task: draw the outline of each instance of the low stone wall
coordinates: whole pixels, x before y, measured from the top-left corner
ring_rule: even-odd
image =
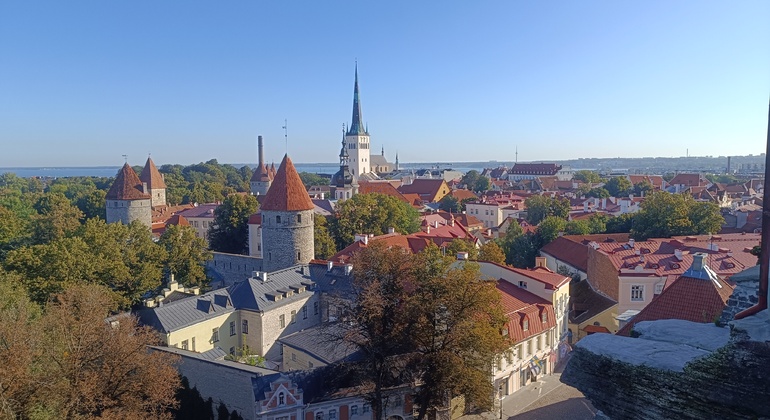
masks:
[[[213,258],[206,263],[207,274],[212,278],[212,287],[217,288],[227,287],[237,282],[246,280],[251,276],[253,271],[262,271],[262,259],[245,255],[212,252]]]
[[[759,266],[755,266],[739,273],[730,278],[736,285],[734,290],[728,301],[719,321],[721,325],[727,325],[728,322],[733,320],[736,314],[754,305],[758,302],[759,273]]]

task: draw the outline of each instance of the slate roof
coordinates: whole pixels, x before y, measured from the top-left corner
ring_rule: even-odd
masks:
[[[137,315],[142,323],[164,333],[173,331],[240,309],[262,311],[281,306],[294,301],[306,298],[308,293],[314,293],[308,290],[313,283],[306,268],[303,270],[302,266],[295,266],[286,269],[274,272],[268,274],[268,281],[263,283],[259,280],[251,278],[233,285],[226,289],[218,289],[202,295],[181,299],[153,308],[145,308],[138,311]],[[275,300],[272,296],[282,296],[280,300]],[[302,292],[298,291],[300,287],[308,288]]]
[[[166,185],[162,176],[158,170],[154,163],[149,156],[139,178],[142,182],[147,183],[148,189],[165,189]]]
[[[569,319],[570,323],[579,324],[589,320],[595,316],[615,305],[614,301],[596,292],[592,289],[587,281],[578,281],[570,284],[570,302]]]
[[[518,287],[500,278],[497,282],[496,286],[501,295],[501,303],[508,321],[509,337],[516,343],[546,331],[556,326],[555,316],[552,304],[545,300],[524,289]],[[528,330],[524,330],[524,319],[528,319]],[[544,311],[546,314],[546,322],[542,322],[542,315]]]
[[[291,160],[287,155],[285,155],[266,195],[260,206],[261,210],[276,211],[297,211],[310,210],[314,209],[314,205]]]
[[[358,359],[360,355],[360,351],[348,344],[334,338],[339,337],[343,337],[345,333],[344,327],[338,323],[315,326],[280,338],[277,340],[287,346],[292,347],[308,354],[319,360],[329,364],[341,361],[349,361]]]
[[[186,218],[214,218],[214,210],[221,204],[199,204],[198,206],[180,211],[177,214]]]
[[[119,171],[116,176],[115,180],[107,193],[105,198],[109,200],[137,200],[150,199],[151,195],[143,192],[143,184],[135,172],[127,162],[123,166]]]

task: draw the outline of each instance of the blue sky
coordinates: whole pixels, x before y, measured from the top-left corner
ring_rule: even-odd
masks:
[[[256,162],[256,135],[265,136],[267,159],[279,161],[285,151],[283,121],[288,118],[288,152],[295,162],[337,162],[342,124],[351,122],[354,62],[358,60],[364,120],[368,123],[374,152],[383,147],[391,162],[397,150],[402,162],[514,160],[517,146],[520,161],[598,157],[685,156],[758,154],[765,151],[770,77],[770,2],[766,1],[423,1],[362,2],[358,1],[29,1],[0,2],[0,166],[68,166],[121,165],[125,153],[132,164],[142,164],[150,152],[157,163],[194,163],[214,158],[223,163]]]

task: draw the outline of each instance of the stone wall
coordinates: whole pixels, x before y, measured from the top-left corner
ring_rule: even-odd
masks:
[[[306,264],[314,258],[314,231],[313,210],[291,212],[269,211],[262,210],[262,219],[263,269],[270,272],[290,267],[297,264]]]
[[[603,295],[618,302],[619,284],[618,269],[613,265],[608,256],[597,250],[589,248],[588,252],[587,275],[587,279],[594,290]]]
[[[728,301],[726,306],[720,318],[720,324],[724,325],[733,320],[736,314],[754,305],[758,302],[759,275],[759,266],[755,266],[735,275],[731,276],[730,280],[734,282],[736,286]]]
[[[227,287],[237,282],[246,280],[251,276],[253,271],[262,271],[262,260],[254,257],[243,255],[212,252],[213,258],[206,263],[207,274],[212,277],[212,287],[216,288]]]
[[[117,223],[129,224],[136,219],[149,228],[152,226],[151,199],[144,199],[142,200],[106,200],[106,219],[107,223]]]

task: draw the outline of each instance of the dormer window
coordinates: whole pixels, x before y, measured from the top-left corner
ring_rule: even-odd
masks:
[[[548,319],[547,314],[548,313],[544,311],[542,314],[541,318],[543,323],[546,323]]]
[[[284,406],[285,404],[285,396],[284,392],[280,392],[278,396],[278,405],[280,406]]]
[[[523,331],[528,331],[529,328],[529,324],[528,319],[524,319],[523,322]]]

